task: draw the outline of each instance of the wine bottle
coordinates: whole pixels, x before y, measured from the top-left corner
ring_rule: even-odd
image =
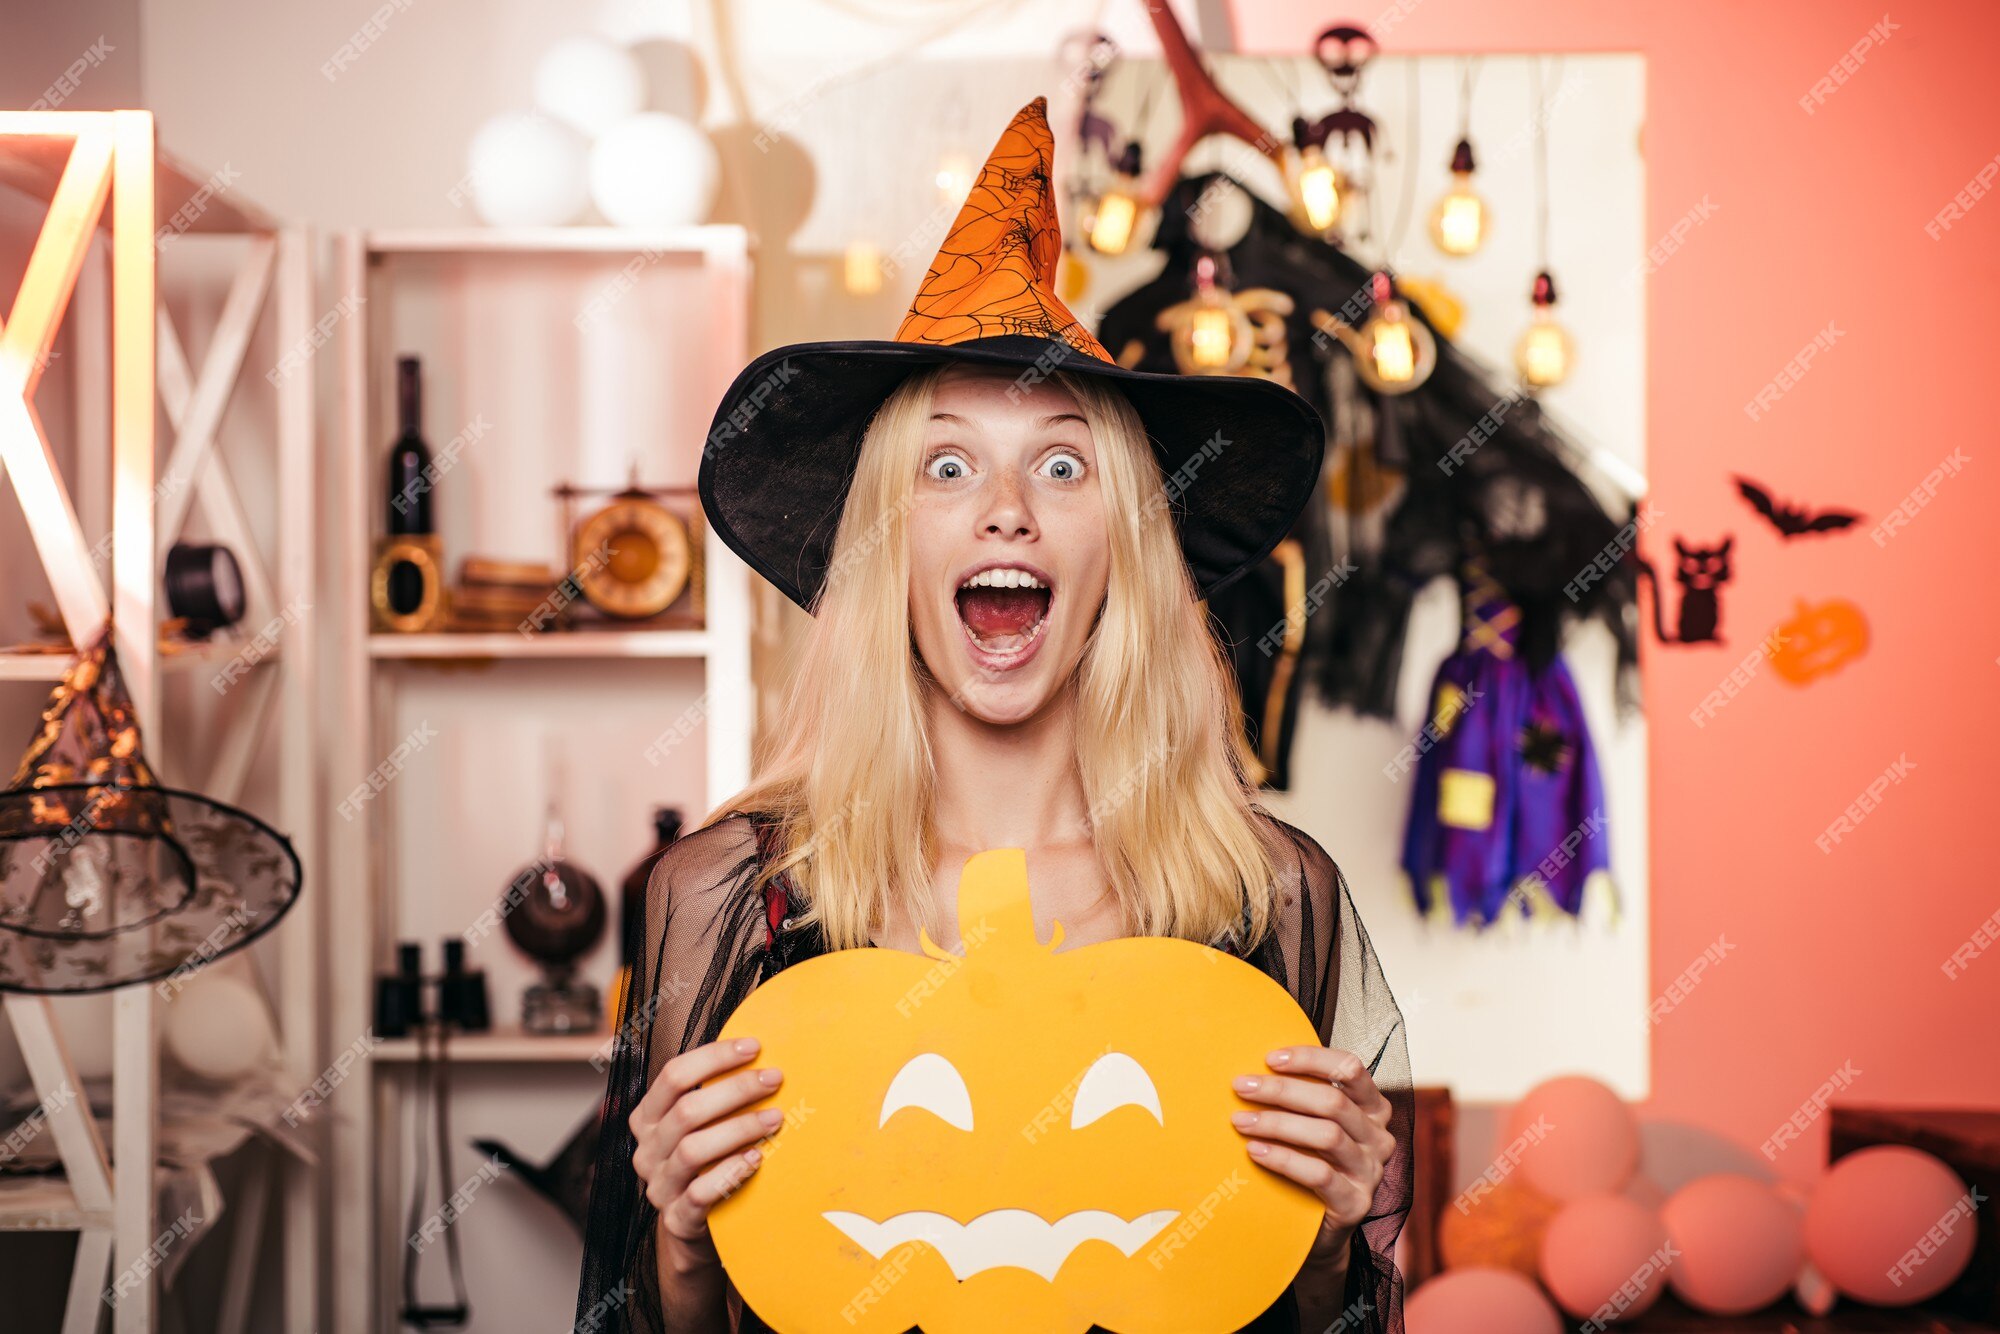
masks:
[[[410,355],[397,358],[398,434],[391,448],[388,464],[388,497],[387,532],[392,535],[425,535],[435,532],[430,494],[434,479],[431,467],[431,454],[421,432],[421,388],[419,359]]]

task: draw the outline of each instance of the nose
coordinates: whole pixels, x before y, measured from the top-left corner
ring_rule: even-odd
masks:
[[[1002,469],[996,474],[987,503],[979,517],[979,532],[981,536],[1010,540],[1024,540],[1038,537],[1038,529],[1022,482],[1014,471]]]

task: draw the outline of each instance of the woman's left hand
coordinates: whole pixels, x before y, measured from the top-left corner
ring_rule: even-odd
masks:
[[[1325,1204],[1325,1216],[1312,1253],[1329,1258],[1344,1257],[1355,1229],[1367,1216],[1396,1142],[1389,1129],[1392,1109],[1360,1059],[1350,1052],[1311,1044],[1272,1051],[1266,1060],[1276,1074],[1238,1077],[1232,1085],[1243,1098],[1264,1108],[1234,1114],[1231,1121],[1249,1140],[1248,1151],[1258,1163],[1308,1189]]]

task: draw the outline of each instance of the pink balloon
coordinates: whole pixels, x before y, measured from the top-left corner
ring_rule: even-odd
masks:
[[[1589,1317],[1607,1324],[1636,1317],[1657,1301],[1672,1258],[1667,1251],[1668,1233],[1655,1211],[1623,1195],[1605,1193],[1572,1200],[1551,1222],[1542,1240],[1540,1275],[1559,1306],[1572,1316]]]
[[[1516,1155],[1526,1180],[1544,1194],[1562,1200],[1620,1189],[1636,1172],[1641,1152],[1636,1118],[1616,1093],[1602,1082],[1585,1076],[1564,1076],[1548,1080],[1530,1090],[1509,1114],[1499,1155]]]
[[[1817,1268],[1844,1294],[1876,1305],[1901,1306],[1921,1302],[1948,1287],[1970,1263],[1976,1237],[1976,1222],[1966,1186],[1954,1170],[1934,1156],[1906,1146],[1878,1144],[1849,1154],[1832,1163],[1815,1190],[1805,1218],[1806,1249]]]
[[[1694,1180],[1675,1193],[1662,1208],[1661,1217],[1680,1255],[1667,1273],[1671,1288],[1689,1305],[1711,1315],[1737,1315],[1759,1310],[1779,1299],[1798,1277],[1805,1255],[1801,1211],[1771,1184],[1741,1174],[1719,1173]]]
[[[1440,1273],[1417,1288],[1405,1303],[1406,1334],[1562,1334],[1561,1317],[1534,1283],[1512,1270],[1482,1267],[1466,1267]]]

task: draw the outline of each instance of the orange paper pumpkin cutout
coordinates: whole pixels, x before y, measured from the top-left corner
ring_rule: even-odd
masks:
[[[1231,1090],[1233,1076],[1263,1070],[1270,1049],[1319,1041],[1311,1023],[1284,988],[1251,965],[1190,941],[1159,937],[1121,939],[1060,951],[1035,939],[1023,850],[985,851],[966,863],[958,893],[964,956],[941,952],[925,937],[923,955],[875,947],[838,951],[794,964],[755,990],[732,1015],[721,1036],[761,1039],[757,1065],[781,1068],[785,1082],[764,1104],[786,1114],[757,1172],[711,1215],[711,1233],[737,1292],[779,1334],[897,1334],[919,1325],[930,1334],[1084,1334],[1094,1323],[1124,1334],[1239,1330],[1277,1299],[1297,1272],[1319,1227],[1324,1207],[1311,1194],[1256,1164],[1229,1116],[1250,1107]]]
[[[1022,334],[1059,339],[1081,352],[1110,362],[1109,352],[1071,313],[1056,292],[1057,265],[1062,253],[1060,222],[1052,186],[1053,139],[1046,117],[1046,97],[1037,97],[1014,116],[986,160],[895,336],[896,341],[949,344],[995,335]]]
[[[1836,671],[1864,653],[1869,645],[1869,628],[1864,613],[1854,603],[1837,598],[1814,606],[1800,599],[1795,614],[1778,628],[1783,641],[1771,654],[1772,665],[1782,678],[1795,685],[1802,685]]]

